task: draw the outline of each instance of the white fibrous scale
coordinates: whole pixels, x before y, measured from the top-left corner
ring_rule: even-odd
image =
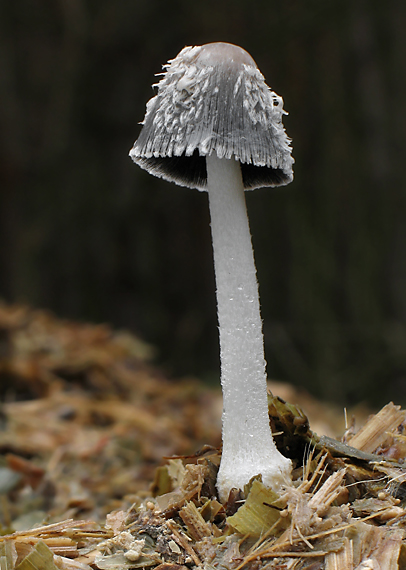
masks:
[[[157,159],[158,171],[162,166],[161,158],[190,156],[197,152],[201,156],[206,156],[215,151],[219,158],[235,158],[244,164],[281,170],[287,179],[291,174],[293,160],[291,156],[290,141],[285,132],[282,122],[284,112],[282,99],[267,86],[263,76],[251,58],[252,64],[227,59],[213,66],[206,56],[202,46],[185,48],[164,67],[163,77],[156,85],[158,92],[148,103],[142,131],[130,154],[134,161],[151,171],[155,170],[153,159]],[[153,173],[183,185],[182,180],[166,172],[154,171]],[[195,187],[201,188],[204,184],[196,183]]]

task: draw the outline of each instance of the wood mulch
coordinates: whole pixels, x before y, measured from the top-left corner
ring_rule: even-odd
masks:
[[[148,568],[159,570],[184,570],[195,567],[258,570],[265,569],[390,570],[406,568],[405,524],[406,520],[406,450],[405,411],[390,403],[368,419],[361,410],[356,423],[345,426],[342,411],[320,403],[290,387],[271,383],[271,389],[291,403],[269,395],[270,416],[279,448],[294,460],[293,485],[279,497],[256,479],[241,493],[232,493],[226,506],[216,499],[215,480],[220,457],[221,435],[221,393],[191,378],[171,381],[151,364],[153,349],[128,332],[116,331],[104,325],[91,325],[59,320],[49,313],[27,307],[0,305],[0,567],[9,570],[101,569]]]

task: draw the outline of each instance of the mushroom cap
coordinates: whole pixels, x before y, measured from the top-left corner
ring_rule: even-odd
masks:
[[[154,175],[183,186],[205,190],[207,185],[206,156],[215,152],[219,158],[234,158],[240,161],[243,180],[245,189],[288,184],[293,179],[291,147],[282,123],[283,109],[283,100],[268,87],[254,60],[244,49],[231,44],[219,42],[193,47],[186,47],[164,66],[163,78],[156,85],[158,93],[148,102],[141,132],[130,153],[131,158],[142,168]]]

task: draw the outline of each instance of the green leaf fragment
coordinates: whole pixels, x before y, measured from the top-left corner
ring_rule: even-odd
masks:
[[[15,570],[58,570],[58,569],[54,562],[52,552],[43,541],[39,541],[35,546],[31,552],[16,566]]]
[[[245,535],[248,534],[252,536],[260,536],[266,532],[281,519],[279,507],[275,506],[279,499],[279,495],[270,489],[264,486],[262,482],[254,479],[248,496],[243,506],[233,515],[227,518],[227,523],[240,533]]]
[[[165,466],[161,466],[156,469],[154,479],[151,490],[154,498],[155,497],[161,496],[170,492],[173,490],[172,480],[168,472],[168,468],[165,464]]]

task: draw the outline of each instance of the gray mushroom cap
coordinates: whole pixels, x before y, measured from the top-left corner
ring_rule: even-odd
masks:
[[[283,109],[283,100],[267,86],[262,75],[251,56],[240,47],[225,43],[213,43],[200,46],[186,47],[164,66],[163,78],[157,83],[158,92],[147,104],[142,130],[130,153],[131,158],[142,168],[154,175],[183,186],[205,190],[207,183],[206,162],[205,157],[213,152],[220,158],[234,158],[240,161],[243,180],[245,189],[288,184],[293,179],[291,147],[282,123]]]

